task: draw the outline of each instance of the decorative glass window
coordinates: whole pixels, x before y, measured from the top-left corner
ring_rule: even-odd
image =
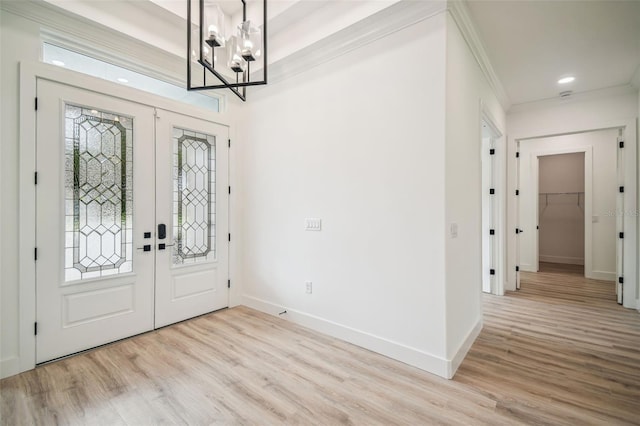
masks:
[[[173,264],[179,264],[190,263],[215,259],[215,136],[208,135],[174,127],[173,132],[174,160],[173,237]]]
[[[110,113],[67,104],[65,108],[65,281],[94,278],[132,271],[133,138],[133,123],[131,118]]]

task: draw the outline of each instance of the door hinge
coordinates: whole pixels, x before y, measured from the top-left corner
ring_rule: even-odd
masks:
[[[624,232],[619,232],[619,238],[622,239],[624,238]]]
[[[38,183],[38,172],[36,172],[38,171],[34,172],[34,184],[37,185]]]
[[[624,141],[619,141],[619,148],[624,148]]]
[[[519,272],[519,266],[515,266],[516,273],[517,272]]]
[[[231,186],[228,186],[228,194],[231,194]]]
[[[228,146],[230,149],[231,145],[231,141],[232,140],[228,139]]]
[[[623,284],[624,282],[624,280],[622,276],[621,275],[618,279],[618,283]]]
[[[495,149],[491,148],[489,151],[490,156],[491,155],[494,155],[495,153]]]
[[[37,112],[38,108],[38,99],[39,98],[35,97],[35,101],[34,103],[35,109]]]
[[[494,188],[490,188],[489,192],[491,195],[495,194],[495,190]]]
[[[38,323],[36,322],[34,322],[34,335],[37,335],[38,333]]]
[[[37,262],[38,256],[38,250],[36,246],[34,249],[34,260],[36,260]]]
[[[229,278],[228,283],[228,288],[232,287],[231,286],[231,281]]]
[[[490,269],[490,275],[495,275],[495,269]]]
[[[228,233],[228,240],[230,243],[231,239],[231,235],[232,234]]]
[[[521,153],[517,152],[516,152],[515,156],[517,157],[515,158],[519,158],[519,154]]]
[[[624,186],[620,186],[619,188],[619,192],[622,193],[624,193]]]
[[[495,234],[495,230],[494,229],[490,229],[489,232],[490,235],[494,235]]]
[[[516,228],[515,231],[516,234],[519,234],[521,232],[519,228]]]
[[[519,191],[517,188],[515,191],[515,195],[518,196],[519,195]]]

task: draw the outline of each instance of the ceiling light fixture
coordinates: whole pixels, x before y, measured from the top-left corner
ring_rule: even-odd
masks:
[[[562,78],[558,80],[558,84],[567,84],[573,82],[575,79],[576,78],[572,76],[568,76],[563,78]]]
[[[125,78],[120,77],[116,79],[118,80],[117,81],[121,83],[128,83],[129,81]]]
[[[246,0],[187,0],[187,90],[204,90],[224,88],[228,89],[245,102],[247,86],[267,85],[267,43],[266,0],[250,3],[257,8],[251,16],[261,16],[261,21],[256,22],[247,19],[247,7]],[[228,4],[242,2],[242,21],[226,26],[224,21],[234,15]],[[227,28],[233,28],[236,33],[227,37]],[[226,5],[227,11],[231,11],[226,13],[220,5]],[[262,3],[262,10],[260,15],[260,3]],[[252,62],[254,69],[252,76]]]
[[[64,67],[65,65],[66,64],[62,61],[58,60],[52,60],[51,62],[52,64],[57,66]]]

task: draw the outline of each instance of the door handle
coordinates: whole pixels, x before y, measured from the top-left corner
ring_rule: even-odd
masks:
[[[158,244],[158,250],[165,250],[166,247],[171,247],[175,244],[169,244],[162,243]]]
[[[145,252],[151,251],[151,245],[147,244],[142,247],[138,247],[137,250],[143,250]]]
[[[166,225],[162,223],[160,224],[158,224],[158,239],[165,239],[166,237]]]

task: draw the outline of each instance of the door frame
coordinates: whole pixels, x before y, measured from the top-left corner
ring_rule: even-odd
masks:
[[[218,113],[191,105],[185,104],[150,93],[105,80],[40,62],[24,61],[19,63],[19,201],[18,209],[20,221],[18,225],[19,239],[18,255],[19,261],[19,304],[19,323],[17,365],[6,373],[10,375],[36,368],[36,337],[34,331],[36,316],[36,267],[34,257],[34,250],[36,246],[36,190],[34,179],[36,168],[36,132],[37,116],[34,103],[36,99],[36,79],[43,79],[114,97],[139,104],[162,109],[216,123],[230,128],[229,133],[232,138],[231,118],[228,112]],[[229,306],[238,305],[241,297],[239,289],[232,287],[229,296]],[[233,275],[235,271],[229,263],[229,277]],[[229,221],[229,233],[233,224]],[[229,260],[232,254],[229,246]]]
[[[593,206],[592,202],[593,190],[593,146],[577,148],[538,150],[530,152],[531,180],[531,193],[523,195],[533,201],[535,220],[534,226],[538,227],[540,223],[539,212],[539,157],[544,156],[578,153],[584,153],[584,166],[585,170],[584,179],[584,262],[585,278],[602,279],[593,276],[587,276],[587,272],[591,275],[592,267],[592,243],[593,225],[590,218],[593,216]],[[539,233],[537,228],[535,234],[531,223],[529,223],[530,233],[533,237],[534,241],[533,246],[533,272],[539,272]],[[531,270],[523,268],[520,262],[521,270]]]
[[[627,212],[638,212],[637,190],[639,177],[637,171],[640,152],[638,148],[637,122],[637,118],[623,118],[615,120],[601,121],[593,120],[591,124],[563,129],[558,129],[545,133],[509,136],[509,140],[516,148],[520,142],[534,139],[583,133],[612,129],[621,129],[623,133],[625,142],[624,170],[623,183],[625,187],[624,198],[624,205]],[[625,231],[624,246],[624,275],[625,281],[624,290],[624,307],[640,309],[637,253],[638,254],[638,214],[625,216],[624,227]],[[514,270],[519,261],[519,256],[515,257],[514,262],[508,266]],[[517,225],[520,218],[513,215],[513,219]],[[518,200],[516,196],[515,203],[516,215]],[[515,283],[510,289],[515,290]],[[515,175],[516,183],[519,177]]]
[[[492,166],[492,172],[497,195],[494,201],[494,225],[497,234],[494,240],[496,246],[494,250],[497,255],[494,261],[494,266],[496,273],[495,277],[491,285],[490,294],[499,295],[504,295],[505,291],[506,267],[507,262],[506,255],[506,226],[505,222],[506,216],[506,166],[507,150],[505,134],[499,127],[496,121],[492,115],[487,104],[481,100],[480,105],[480,119],[478,125],[478,130],[480,150],[483,150],[482,137],[482,122],[486,123],[493,134],[492,139],[496,152],[494,161],[491,162]],[[488,201],[488,194],[486,194],[481,190],[481,209],[484,202]],[[482,234],[480,251],[482,257],[482,240],[487,237]]]

